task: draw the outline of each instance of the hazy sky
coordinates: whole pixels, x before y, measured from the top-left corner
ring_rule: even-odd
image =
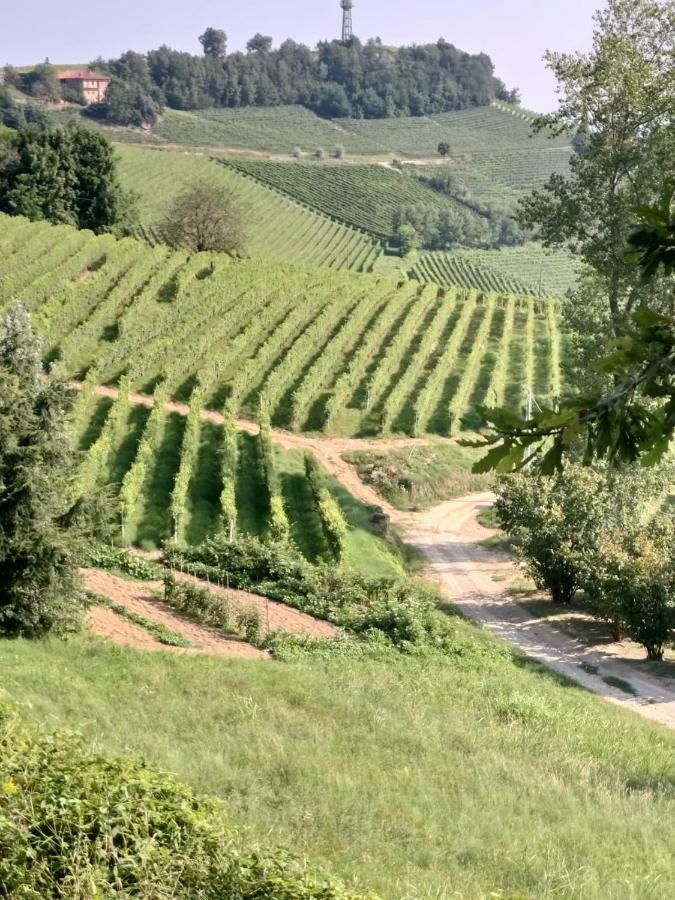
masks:
[[[85,3],[80,0],[12,0],[3,11],[0,35],[0,63],[28,64],[48,58],[55,63],[85,63],[99,55],[110,58],[129,48],[142,52],[165,43],[177,49],[199,51],[198,36],[209,25],[223,28],[228,34],[230,49],[242,49],[249,37],[258,31],[273,36],[276,45],[287,36],[311,45],[324,38],[339,37],[341,22],[339,0],[266,0],[113,0]],[[456,3],[451,0],[354,0],[354,32],[363,40],[377,35],[390,44],[431,42],[442,36],[463,50],[487,52],[493,58],[497,73],[508,85],[520,87],[525,106],[545,112],[555,106],[554,82],[540,61],[546,49],[565,51],[589,49],[592,30],[592,13],[604,0],[473,0]]]

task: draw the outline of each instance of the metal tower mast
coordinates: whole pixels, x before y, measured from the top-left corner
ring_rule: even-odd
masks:
[[[349,40],[352,36],[352,16],[353,0],[341,0],[340,5],[343,11],[342,32],[342,41],[345,42]]]

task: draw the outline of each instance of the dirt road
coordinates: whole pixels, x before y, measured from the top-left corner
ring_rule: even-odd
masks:
[[[671,728],[675,728],[675,685],[640,670],[638,665],[584,645],[531,615],[507,594],[506,589],[517,572],[515,563],[503,553],[483,549],[477,543],[491,533],[477,523],[477,514],[492,502],[492,494],[484,493],[445,502],[425,512],[401,512],[389,504],[359,478],[356,472],[340,454],[357,449],[419,445],[426,442],[422,439],[380,440],[315,438],[274,429],[272,439],[282,446],[313,452],[328,471],[358,499],[365,503],[380,506],[400,529],[404,540],[421,550],[428,563],[427,571],[440,585],[443,595],[467,617],[484,625],[497,635],[534,659],[608,700]],[[248,420],[239,420],[236,427],[254,434],[259,428]],[[152,406],[152,398],[143,395],[131,395],[131,402]],[[606,679],[618,679],[630,686],[633,694],[607,683]],[[186,415],[189,408],[185,404],[169,403],[169,410]],[[202,415],[207,421],[222,422],[220,414],[205,410]],[[118,393],[113,388],[99,387],[96,393],[114,398]]]

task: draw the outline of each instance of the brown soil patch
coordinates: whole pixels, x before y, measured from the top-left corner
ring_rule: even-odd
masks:
[[[160,582],[131,582],[102,570],[88,569],[83,572],[86,587],[93,592],[99,594],[155,623],[161,624],[182,636],[191,644],[191,648],[175,648],[162,644],[141,627],[106,609],[94,607],[90,610],[89,621],[95,633],[108,637],[115,641],[144,649],[160,649],[183,653],[199,653],[212,655],[256,659],[268,658],[269,654],[235,638],[227,638],[215,629],[195,623],[181,615],[151,593],[153,589],[161,588]]]

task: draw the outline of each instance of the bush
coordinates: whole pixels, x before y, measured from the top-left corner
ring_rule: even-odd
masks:
[[[570,603],[581,584],[581,560],[596,546],[603,519],[602,494],[602,479],[599,474],[580,466],[568,466],[561,474],[551,477],[532,475],[507,476],[500,480],[495,508],[499,523],[509,535],[517,540],[519,553],[537,586],[549,590],[555,602]]]
[[[326,158],[326,152],[323,147],[318,147],[315,152],[315,155],[314,153],[316,159],[322,160]]]
[[[344,159],[346,154],[345,147],[342,145],[336,145],[333,151],[334,158],[339,159]]]
[[[29,730],[7,706],[0,706],[0,757],[3,761],[0,788],[0,891],[3,897],[46,900],[50,898],[131,898],[229,900],[367,900],[283,851],[247,846],[227,820],[221,803],[200,796],[170,777],[147,768],[141,760],[100,755],[87,751],[78,737],[62,734],[48,735]]]
[[[664,646],[675,638],[675,561],[672,556],[675,545],[675,525],[671,518],[659,517],[647,526],[638,526],[616,535],[603,535],[595,552],[589,557],[586,587],[595,612],[614,624],[615,632],[623,632],[646,649],[648,660],[660,660],[663,656]]]

